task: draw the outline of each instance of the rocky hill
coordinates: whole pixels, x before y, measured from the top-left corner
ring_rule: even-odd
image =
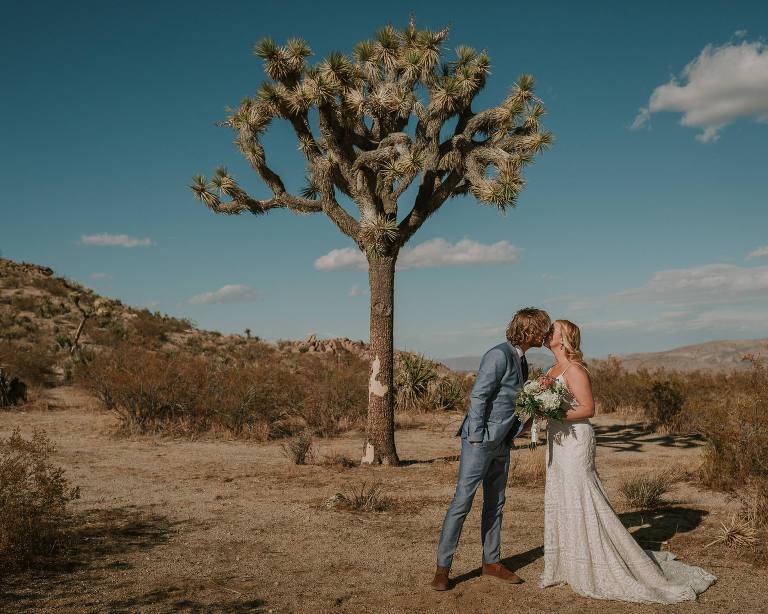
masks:
[[[137,344],[160,351],[225,356],[234,348],[275,349],[284,354],[297,353],[323,355],[352,354],[364,360],[370,360],[370,352],[366,342],[347,338],[319,339],[313,334],[302,340],[282,340],[273,345],[250,335],[224,335],[218,332],[198,329],[190,321],[124,305],[121,301],[104,297],[74,281],[55,275],[53,270],[47,267],[0,258],[0,368],[10,366],[28,382],[42,384],[55,384],[67,381],[75,362],[81,358],[120,344]],[[434,364],[440,370],[447,370],[446,366]]]

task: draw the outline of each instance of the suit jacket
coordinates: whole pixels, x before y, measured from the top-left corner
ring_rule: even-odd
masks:
[[[466,415],[456,435],[466,439],[470,442],[489,442],[494,444],[506,439],[509,444],[522,428],[523,424],[516,416],[515,401],[524,383],[520,358],[514,346],[506,341],[487,351],[482,359],[470,397],[470,404]]]

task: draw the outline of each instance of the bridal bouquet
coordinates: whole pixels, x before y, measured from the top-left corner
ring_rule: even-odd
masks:
[[[531,430],[531,441],[534,446],[538,439],[537,419],[564,419],[567,410],[566,406],[573,398],[565,385],[559,380],[545,376],[526,382],[516,400],[516,409],[519,419],[524,422],[533,417],[533,424]]]

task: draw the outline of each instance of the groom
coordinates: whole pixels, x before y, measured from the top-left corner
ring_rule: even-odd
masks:
[[[469,409],[456,435],[461,437],[461,452],[458,479],[455,494],[446,514],[438,544],[436,573],[431,585],[434,590],[443,591],[449,588],[449,572],[465,518],[471,507],[476,490],[482,482],[484,492],[481,531],[483,550],[482,574],[510,583],[521,583],[521,579],[500,563],[500,532],[510,458],[510,448],[514,439],[525,427],[516,416],[515,400],[528,375],[528,365],[524,354],[530,347],[541,347],[552,326],[546,311],[527,307],[517,312],[506,330],[507,341],[488,350],[482,359],[470,397]]]

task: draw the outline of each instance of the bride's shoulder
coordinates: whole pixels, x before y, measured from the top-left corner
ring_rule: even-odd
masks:
[[[591,381],[591,375],[586,367],[587,366],[580,362],[573,362],[572,364],[575,368],[569,370],[569,379],[571,379]]]

